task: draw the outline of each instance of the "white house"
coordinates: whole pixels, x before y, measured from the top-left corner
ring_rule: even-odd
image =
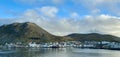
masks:
[[[29,47],[40,47],[40,45],[35,43],[35,42],[32,43],[31,41],[29,44]]]

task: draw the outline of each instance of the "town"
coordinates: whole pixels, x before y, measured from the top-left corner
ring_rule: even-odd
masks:
[[[101,41],[102,42],[94,41],[86,41],[82,42],[78,41],[68,41],[66,42],[53,42],[45,43],[41,43],[31,42],[27,44],[29,45],[24,45],[20,42],[14,43],[6,43],[5,45],[1,45],[1,47],[15,48],[20,48],[25,47],[28,48],[26,47],[33,48],[64,48],[68,47],[81,48],[85,48],[98,49],[114,49],[119,50],[120,48],[120,43],[119,42],[115,42]]]

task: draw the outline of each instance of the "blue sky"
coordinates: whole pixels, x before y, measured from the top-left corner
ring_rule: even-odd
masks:
[[[120,21],[120,0],[86,0],[0,0],[0,25],[5,24],[7,24],[15,22],[33,22],[37,24],[41,27],[48,31],[49,32],[55,35],[65,35],[73,33],[94,33],[111,34],[117,36],[119,36],[120,34],[120,25],[119,27]]]
[[[53,6],[59,9],[59,12],[57,14],[58,16],[63,17],[70,17],[69,13],[70,14],[73,12],[75,12],[81,16],[89,15],[94,14],[94,15],[99,14],[104,14],[116,16],[120,16],[120,14],[117,14],[117,11],[120,9],[119,0],[115,0],[116,2],[111,1],[113,2],[110,1],[112,0],[108,1],[110,0],[107,1],[101,0],[102,1],[98,0],[99,1],[90,0],[92,1],[88,0],[89,1],[85,0],[86,1],[80,0],[55,0],[57,1],[53,0],[1,0],[0,3],[0,10],[1,8],[0,13],[0,17],[3,18],[14,18],[18,16],[19,15],[23,14],[23,12],[24,12],[28,9],[33,9],[42,7],[47,6]],[[95,10],[96,12],[96,13],[92,13],[92,11],[94,12]],[[113,9],[117,9],[114,11]],[[97,10],[99,11],[97,12],[96,10]],[[113,8],[112,10],[111,8],[112,8]]]
[[[91,14],[91,10],[94,10],[89,8],[90,7],[87,7],[80,2],[81,3],[77,3],[71,0],[62,0],[65,1],[60,3],[54,2],[51,1],[53,0],[49,1],[51,0],[45,0],[42,2],[38,1],[40,2],[32,2],[32,0],[31,1],[30,3],[29,0],[24,1],[24,0],[19,1],[21,0],[16,1],[18,0],[1,0],[0,3],[0,9],[1,7],[0,14],[1,19],[2,18],[6,18],[13,17],[13,18],[17,16],[13,16],[17,14],[18,15],[22,14],[22,12],[26,11],[28,9],[33,9],[42,7],[47,6],[53,6],[58,8],[59,9],[58,16],[65,17],[69,17],[69,14],[73,12],[78,12],[76,13],[82,16]],[[102,8],[100,13],[105,14],[106,14],[115,15],[111,13],[107,10],[105,10]]]

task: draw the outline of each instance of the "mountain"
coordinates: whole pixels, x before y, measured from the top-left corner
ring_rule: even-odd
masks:
[[[4,25],[0,26],[0,44],[10,43],[23,42],[21,43],[35,42],[52,42],[59,41],[57,42],[61,41],[65,41],[70,39],[70,38],[59,36],[55,36],[49,33],[45,30],[40,27],[34,23],[28,22],[24,22],[26,23],[14,23],[6,25]]]
[[[74,33],[66,36],[69,37],[70,37],[77,41],[115,41],[120,42],[120,38],[112,35],[102,34],[95,33],[83,34]]]

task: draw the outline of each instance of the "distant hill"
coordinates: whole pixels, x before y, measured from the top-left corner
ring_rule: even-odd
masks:
[[[100,34],[96,33],[82,34],[74,33],[66,36],[69,37],[70,37],[77,41],[115,41],[120,42],[120,38],[112,35]]]
[[[59,41],[57,42],[61,41],[65,41],[70,40],[70,38],[58,36],[55,36],[49,33],[34,23],[28,22],[24,22],[26,23],[14,23],[6,25],[4,25],[0,26],[0,44],[10,43],[23,42],[21,43],[35,42],[52,42]]]

